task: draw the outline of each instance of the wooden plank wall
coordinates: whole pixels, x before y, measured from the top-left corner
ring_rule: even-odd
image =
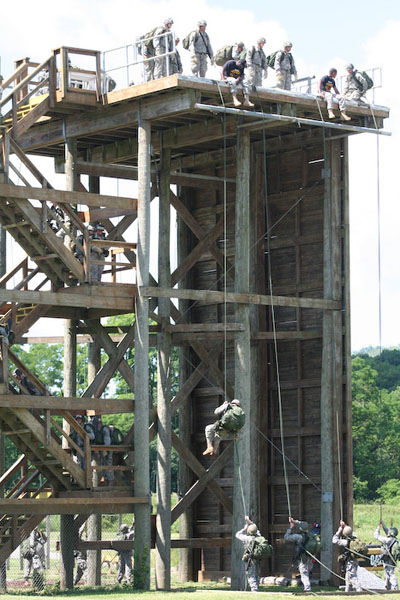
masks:
[[[323,143],[314,141],[312,146],[268,155],[267,200],[270,236],[270,259],[273,294],[323,298],[323,201],[324,197],[323,162]],[[287,463],[292,517],[312,522],[320,520],[321,486],[320,459],[320,416],[322,337],[322,310],[275,307],[275,319],[277,332],[309,332],[311,339],[279,340],[277,344],[286,453],[289,459],[314,482],[314,486],[291,465]],[[259,514],[254,516],[263,534],[268,534],[275,549],[273,557],[263,565],[262,574],[289,574],[293,548],[282,543],[288,520],[288,507],[284,482],[282,456],[262,434],[280,448],[279,406],[277,388],[277,369],[273,342],[257,341],[260,381],[258,399],[258,426],[262,435],[254,425],[253,432],[258,439],[259,464],[254,466],[259,472]],[[259,293],[270,293],[268,249],[262,235],[265,230],[265,202],[263,164],[263,155],[257,154],[253,159],[252,196],[255,214],[255,248],[253,269],[256,274],[253,290]],[[193,393],[192,450],[205,467],[210,466],[212,459],[203,457],[205,425],[214,421],[213,410],[223,399],[219,385],[208,371]],[[195,537],[230,536],[231,515],[226,512],[207,489],[195,502],[193,513],[193,533]],[[191,190],[187,197],[191,211],[205,231],[210,230],[221,216],[224,200],[223,193],[213,190]],[[210,253],[206,255],[192,268],[191,288],[223,290],[223,274]],[[208,548],[195,553],[194,571],[225,572],[230,569],[230,548]],[[189,319],[193,322],[223,322],[224,306],[192,302]],[[234,260],[233,192],[227,191],[227,207],[230,220],[227,226],[228,259]],[[346,389],[343,385],[341,425],[342,466],[346,471]],[[232,493],[233,460],[221,472],[218,480],[228,494]],[[261,307],[257,309],[260,330],[272,330],[271,307]],[[233,385],[233,341],[227,341],[227,381]],[[223,341],[205,342],[210,349],[220,344],[219,368],[224,369],[224,352]],[[343,473],[344,516],[347,510],[347,473]],[[344,189],[346,175],[344,165],[341,182],[343,203],[348,199]],[[234,321],[233,305],[228,305],[227,321]],[[235,177],[235,169],[230,165],[226,176]],[[227,290],[233,290],[232,278],[227,277]],[[223,234],[217,245],[223,250]],[[206,174],[221,175],[216,169]],[[196,357],[192,352],[191,359],[196,366]],[[338,503],[338,494],[334,493],[334,502]],[[198,242],[190,237],[193,246]]]

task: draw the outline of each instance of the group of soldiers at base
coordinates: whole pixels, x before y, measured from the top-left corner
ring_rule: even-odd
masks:
[[[264,53],[265,37],[258,38],[255,44],[246,50],[243,42],[232,44],[225,63],[216,62],[216,58],[221,51],[217,52],[215,56],[206,29],[208,24],[204,19],[197,23],[198,28],[190,33],[184,38],[183,45],[191,54],[191,69],[193,76],[205,78],[209,59],[211,64],[222,64],[222,79],[229,85],[235,107],[239,107],[241,103],[237,96],[239,89],[243,91],[245,107],[253,107],[249,97],[253,87],[262,86],[263,79],[268,77],[268,66],[276,71],[276,88],[291,91],[292,83],[297,81],[298,76],[294,58],[291,51],[293,46],[292,41],[285,41],[281,49],[268,56]],[[145,81],[164,77],[168,74],[182,73],[182,61],[177,47],[180,39],[176,36],[174,49],[172,34],[168,35],[173,25],[173,18],[167,18],[162,25],[142,37],[147,40],[144,50]],[[350,120],[345,108],[350,100],[360,103],[369,87],[364,75],[355,69],[353,64],[349,63],[346,67],[348,73],[343,94],[339,93],[335,81],[337,69],[331,68],[328,74],[320,79],[318,94],[327,101],[329,119],[335,118],[334,104],[338,102],[342,120]]]
[[[24,540],[21,545],[21,555],[24,560],[24,579],[25,585],[29,585],[29,579],[32,573],[32,585],[35,590],[42,591],[44,586],[45,553],[45,545],[47,541],[47,537],[42,529],[35,528],[31,533],[29,537]]]

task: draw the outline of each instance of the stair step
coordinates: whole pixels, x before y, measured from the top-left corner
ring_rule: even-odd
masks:
[[[55,459],[51,460],[45,461],[44,462],[40,462],[34,461],[36,460],[31,461],[34,466],[38,466],[57,465],[61,465],[61,462]]]
[[[5,431],[3,432],[8,436],[18,435],[22,434],[31,433],[31,430],[29,429],[23,429],[19,430],[15,430]]]

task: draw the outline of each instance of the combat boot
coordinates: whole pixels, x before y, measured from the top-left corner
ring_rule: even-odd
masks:
[[[207,442],[207,447],[205,451],[204,450],[203,455],[213,455],[214,453],[214,448],[212,443],[208,441]]]
[[[245,100],[243,104],[244,106],[249,107],[254,107],[254,104],[249,100],[249,96],[245,96]]]
[[[241,106],[241,102],[238,99],[236,94],[232,94],[233,102],[235,106],[236,107],[237,107]]]
[[[336,118],[335,117],[335,115],[333,111],[334,110],[328,109],[328,115],[330,119]]]
[[[342,111],[341,114],[342,119],[347,121],[351,120],[351,117],[347,115],[345,111]]]

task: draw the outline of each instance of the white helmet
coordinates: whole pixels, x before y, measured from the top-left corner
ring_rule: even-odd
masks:
[[[174,22],[172,18],[166,18],[164,21],[164,25],[173,24]]]
[[[199,28],[201,26],[207,26],[207,21],[203,20],[199,20],[198,23]]]

